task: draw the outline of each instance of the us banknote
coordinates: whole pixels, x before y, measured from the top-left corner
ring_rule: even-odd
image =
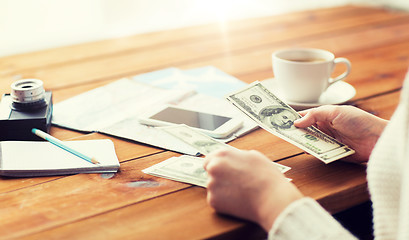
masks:
[[[184,155],[178,158],[177,157],[166,160],[143,171],[149,174],[174,180],[194,184],[202,187],[207,181],[207,175],[203,167],[204,162],[204,158],[200,158],[191,156]],[[158,128],[189,145],[194,148],[203,155],[207,155],[212,152],[221,149],[233,149],[235,148],[223,142],[217,140],[188,126],[182,124],[178,125]],[[278,163],[272,162],[279,170],[280,172],[285,173],[292,168]]]
[[[157,128],[164,131],[182,141],[196,149],[199,152],[204,155],[206,155],[213,151],[225,148],[233,148],[233,147],[223,142],[217,140],[186,125],[183,124],[179,125]]]
[[[144,173],[173,180],[187,183],[204,187],[206,187],[207,181],[207,174],[203,167],[204,159],[202,158],[185,155],[178,157],[173,157],[166,160],[162,162],[152,166],[146,169],[142,170]]]
[[[267,89],[259,82],[255,82],[242,89],[225,97],[235,106],[253,120],[261,127],[273,134],[300,148],[306,152],[316,157],[325,163],[329,163],[347,156],[353,154],[355,151],[349,147],[324,133],[312,126],[304,129],[296,128],[293,124],[295,120],[301,117],[297,112]]]
[[[176,181],[187,183],[199,186],[206,187],[208,179],[208,175],[203,166],[204,164],[204,158],[185,155],[178,157],[173,157],[166,160],[143,170],[144,173],[159,177],[161,177]],[[283,174],[292,168],[286,166],[273,162],[272,162]]]
[[[160,128],[168,133],[181,140],[193,147],[197,149],[197,151],[204,155],[206,155],[214,151],[221,149],[225,149],[230,148],[230,149],[235,148],[223,142],[217,140],[186,125],[183,124],[179,125],[167,127]],[[283,173],[291,169],[290,167],[274,162],[271,163],[276,166]]]

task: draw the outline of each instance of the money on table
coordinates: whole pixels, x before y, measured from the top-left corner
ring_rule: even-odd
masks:
[[[204,164],[204,158],[191,156],[187,155],[183,155],[179,157],[173,157],[166,160],[141,171],[150,175],[166,178],[171,180],[183,182],[203,187],[206,187],[208,178],[207,172],[205,170],[203,166]],[[273,162],[272,163],[277,166],[280,172],[284,173],[291,169],[290,167],[286,166]]]
[[[207,181],[207,173],[203,167],[204,162],[203,158],[186,155],[183,155],[179,157],[173,157],[166,160],[143,170],[144,173],[159,177],[167,178],[168,179],[187,183],[199,186],[206,187]]]
[[[183,124],[178,125],[158,128],[164,131],[182,141],[194,148],[201,154],[206,155],[213,151],[225,148],[234,148],[229,145],[215,139],[188,126]]]
[[[185,155],[178,157],[173,157],[143,170],[144,173],[177,181],[183,182],[200,186],[206,187],[208,176],[203,166],[204,164],[204,158]],[[214,151],[221,149],[226,149],[230,148],[233,149],[234,147],[217,140],[185,125],[184,124],[158,128],[165,132],[181,140],[194,148],[203,155],[206,155]],[[292,168],[273,162],[272,162],[279,170],[280,172],[285,173]]]
[[[297,112],[271,92],[261,83],[257,81],[242,89],[231,94],[226,97],[230,102],[245,114],[252,119],[261,127],[278,137],[279,137],[300,148],[306,152],[316,157],[325,163],[329,163],[355,153],[355,151],[346,145],[329,136],[313,126],[304,129],[296,128],[293,124],[295,120],[301,117]]]

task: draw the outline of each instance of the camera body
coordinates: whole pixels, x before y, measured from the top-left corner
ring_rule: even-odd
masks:
[[[52,100],[52,93],[42,90],[41,95],[37,99],[37,96],[27,98],[27,95],[36,95],[36,91],[30,91],[30,87],[24,86],[23,87],[24,92],[15,91],[12,84],[12,94],[3,94],[0,104],[0,141],[8,141],[12,140],[19,141],[24,141],[43,140],[31,132],[32,128],[36,128],[48,133],[51,126],[52,111],[53,109]],[[41,83],[41,89],[42,87],[42,81]],[[33,99],[33,101],[29,100]]]

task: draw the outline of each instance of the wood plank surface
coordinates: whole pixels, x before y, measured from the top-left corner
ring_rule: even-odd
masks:
[[[322,9],[318,12],[313,10],[293,13],[290,15],[281,15],[272,17],[268,17],[227,22],[227,27],[222,29],[219,24],[212,24],[201,26],[199,32],[197,26],[156,33],[150,33],[110,40],[95,42],[64,47],[31,53],[17,55],[4,58],[0,62],[0,76],[12,75],[19,75],[21,70],[43,68],[49,66],[63,65],[72,62],[87,61],[93,58],[108,58],[113,55],[124,54],[131,51],[144,50],[161,47],[165,45],[179,45],[188,42],[196,42],[215,38],[222,39],[221,32],[231,35],[235,35],[244,33],[255,30],[277,29],[281,31],[287,30],[291,26],[297,26],[300,22],[307,23],[318,23],[345,19],[356,26],[357,19],[371,21],[398,19],[406,14],[395,14],[392,16],[386,11],[381,9],[345,6],[345,7]],[[345,26],[338,24],[339,28]]]
[[[52,90],[55,103],[119,79],[137,74],[169,67],[177,67],[184,69],[212,65],[248,83],[274,77],[271,67],[271,53],[277,49],[289,47],[312,47],[328,49],[338,57],[346,57],[352,61],[352,71],[346,81],[355,87],[357,95],[347,103],[389,120],[399,101],[400,89],[409,64],[409,12],[392,12],[384,9],[352,6],[334,8],[312,10],[281,15],[228,22],[223,25],[213,24],[132,36],[0,58],[0,95],[9,91],[10,83],[17,79],[30,77],[43,79],[46,89]],[[206,189],[144,174],[140,170],[179,154],[142,144],[96,133],[86,134],[52,126],[50,134],[64,140],[109,138],[114,142],[116,152],[121,163],[120,171],[116,174],[89,174],[36,178],[0,178],[0,216],[7,221],[0,221],[1,238],[8,239],[205,239],[262,239],[266,235],[258,226],[239,219],[217,214],[206,204]],[[368,200],[365,166],[338,161],[327,165],[261,128],[229,143],[240,149],[254,149],[260,151],[272,160],[293,167],[286,175],[307,196],[314,198],[331,213],[337,213]]]
[[[54,239],[60,239],[65,237],[79,239],[86,239],[92,237],[100,238],[104,236],[109,237],[129,238],[133,236],[141,236],[145,239],[157,239],[158,235],[152,234],[159,229],[164,236],[170,236],[170,239],[191,239],[192,234],[200,239],[212,237],[234,229],[244,227],[243,222],[227,217],[218,217],[205,201],[206,190],[198,187],[190,187],[180,191],[155,198],[149,201],[144,201],[138,204],[128,204],[114,211],[107,211],[92,218],[80,217],[85,212],[91,212],[92,210],[81,209],[81,214],[75,210],[75,217],[79,220],[68,224],[63,224],[56,229],[51,226],[45,227],[43,231],[27,237],[27,239],[37,239],[50,236]],[[340,162],[329,165],[324,164],[310,155],[303,154],[294,158],[279,162],[294,168],[286,175],[291,178],[304,194],[318,200],[322,205],[328,204],[337,205],[339,209],[328,209],[335,212],[343,209],[344,200],[337,195],[359,196],[366,189],[365,168],[361,166]],[[110,194],[106,197],[112,197],[119,201],[118,197]],[[355,203],[361,203],[364,199],[360,199],[355,196],[355,200],[362,200]],[[206,227],[201,226],[200,222],[206,222]],[[110,231],[114,222],[115,232]],[[138,226],[134,230],[129,231],[132,226]],[[348,175],[349,180],[345,181],[344,175]],[[26,232],[28,226],[24,226]],[[359,186],[355,183],[359,181]]]
[[[160,178],[154,178],[141,172],[141,170],[172,156],[175,156],[175,153],[169,152],[131,161],[122,162],[120,171],[116,174],[81,174],[64,177],[58,177],[50,181],[24,188],[8,192],[0,197],[0,204],[8,208],[0,208],[0,215],[8,219],[0,225],[0,229],[3,238],[16,237],[56,226],[62,225],[105,212],[120,208],[131,204],[188,187],[190,185],[164,179]]]
[[[384,11],[377,11],[367,16],[360,11],[352,11],[357,14],[347,14],[348,18],[340,17],[335,17],[334,13],[320,16],[319,12],[311,16],[307,14],[301,19],[291,18],[265,25],[261,28],[256,26],[263,23],[264,18],[249,26],[246,30],[234,32],[230,35],[223,36],[224,32],[220,32],[219,25],[210,25],[218,31],[216,37],[194,38],[194,41],[171,42],[160,46],[145,47],[134,51],[120,51],[116,54],[106,56],[87,58],[83,61],[69,61],[65,64],[51,65],[15,72],[11,74],[5,73],[0,78],[1,89],[7,89],[13,80],[20,77],[32,77],[42,79],[48,89],[55,89],[75,85],[106,80],[112,80],[140,73],[172,66],[193,67],[207,65],[213,65],[235,76],[251,72],[257,72],[261,65],[271,70],[271,53],[279,48],[295,46],[305,46],[325,48],[330,49],[338,55],[343,55],[343,52],[359,51],[374,45],[388,45],[399,40],[407,39],[408,35],[407,30],[408,15],[398,13],[391,15]],[[370,18],[370,21],[357,21],[358,18]],[[348,42],[353,42],[353,44],[336,44],[337,41],[341,43]],[[372,41],[360,41],[369,37]],[[303,21],[302,25],[296,24],[299,20]],[[8,62],[7,57],[0,61]],[[344,49],[337,50],[341,45]],[[199,35],[201,31],[196,28]],[[274,29],[278,29],[277,33]]]
[[[196,239],[204,239],[212,237],[214,228],[219,234],[227,232],[244,225],[242,222],[234,220],[230,218],[217,215],[207,204],[205,199],[206,195],[205,189],[197,187],[192,187],[187,190],[177,192],[137,204],[109,212],[92,219],[86,219],[65,225],[59,228],[52,229],[34,234],[20,239],[38,239],[44,237],[55,239],[88,239],[92,238],[99,239],[104,238],[131,239],[140,237],[144,239],[158,239],[158,231],[160,231],[160,235],[167,239],[192,239],[192,235]],[[206,223],[205,227],[200,223]],[[153,211],[158,214],[152,214]],[[91,232],[87,229],[93,229]]]

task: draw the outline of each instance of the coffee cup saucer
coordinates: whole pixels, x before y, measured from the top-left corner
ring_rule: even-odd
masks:
[[[289,101],[284,98],[280,92],[274,79],[275,78],[267,79],[262,81],[263,85],[275,94],[286,103],[292,107],[296,110],[302,110],[323,105],[337,104],[341,104],[346,102],[351,99],[355,96],[356,92],[355,88],[347,82],[341,81],[335,83],[328,87],[329,88],[325,91],[317,102],[306,103],[296,102]]]

